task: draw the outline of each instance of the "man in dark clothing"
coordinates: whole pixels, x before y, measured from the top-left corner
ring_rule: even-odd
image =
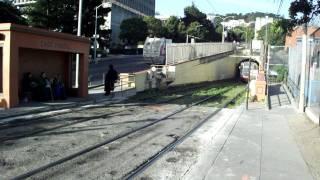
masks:
[[[23,100],[24,102],[28,102],[33,99],[33,98],[35,95],[35,90],[37,86],[37,84],[34,80],[32,74],[30,72],[26,72],[28,73],[25,73],[22,81],[22,90]]]
[[[104,81],[105,89],[104,87],[105,91],[105,96],[110,95],[110,93],[113,89],[114,91],[114,83],[118,80],[119,76],[117,71],[113,68],[113,65],[109,65],[109,70],[105,76],[105,83]]]

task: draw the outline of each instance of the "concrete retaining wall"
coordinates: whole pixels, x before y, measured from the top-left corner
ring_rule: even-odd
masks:
[[[202,63],[202,61],[200,60],[196,60],[183,63],[179,64],[176,65],[175,80],[173,83],[173,85],[187,84],[191,83],[195,83],[220,80],[234,78],[236,74],[236,70],[238,62],[239,61],[235,58],[228,57],[217,60],[215,60],[211,62]]]
[[[225,57],[217,60],[211,59],[202,59],[190,61],[178,64],[176,64],[175,69],[175,77],[174,82],[170,85],[176,85],[196,83],[211,81],[221,80],[234,78],[236,74],[237,66],[240,60],[241,59],[229,57]],[[135,79],[136,91],[139,92],[146,90],[150,88],[152,84],[148,79],[148,71],[143,71],[141,72],[135,73]]]

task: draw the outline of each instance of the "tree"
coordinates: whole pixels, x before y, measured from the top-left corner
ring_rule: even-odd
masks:
[[[200,39],[201,37],[200,41],[205,41],[203,42],[210,41],[216,41],[220,39],[219,36],[221,37],[216,31],[214,26],[211,21],[208,20],[206,14],[201,12],[193,3],[192,6],[189,6],[184,9],[184,12],[185,16],[182,20],[187,28],[189,32],[197,34]],[[200,29],[196,30],[194,24],[195,26],[195,22],[202,26]],[[197,33],[195,33],[195,31],[200,31]]]
[[[166,22],[165,20],[164,27],[166,32],[166,36],[165,37],[173,40],[173,42],[178,42],[176,43],[185,42],[186,34],[186,27],[183,21],[182,20],[175,16],[171,16]]]
[[[258,33],[258,39],[263,40],[265,39],[266,26],[268,27],[268,43],[272,45],[284,45],[285,41],[285,38],[287,34],[288,30],[289,21],[284,19],[283,20],[279,20],[275,21],[274,22],[262,27],[262,28]]]
[[[44,28],[60,32],[76,34],[77,31],[78,9],[79,6],[78,1],[70,0],[37,0],[36,3],[32,4],[27,11],[27,13],[30,25],[37,27]],[[82,20],[82,35],[89,37],[93,37],[95,26],[95,7],[101,4],[101,1],[91,0],[83,1]],[[103,25],[105,21],[102,16],[112,9],[103,10],[103,8],[100,8],[98,19],[98,26]]]
[[[36,3],[32,4],[26,13],[28,17],[29,24],[32,26],[60,32],[68,33],[73,34],[77,34],[77,30],[78,12],[79,2],[74,0],[37,0]],[[82,21],[81,30],[83,36],[89,37],[93,37],[95,28],[95,7],[101,4],[101,1],[91,0],[83,1],[82,17]],[[97,28],[98,32],[96,33],[101,34],[97,40],[99,43],[100,47],[105,48],[109,45],[110,37],[111,30],[104,30],[100,28],[104,23],[105,21],[103,17],[107,15],[111,10],[110,8],[100,8],[98,12],[97,22],[98,26]]]
[[[254,38],[254,29],[251,27],[244,27],[241,26],[237,27],[231,30],[227,37],[228,41],[233,41],[242,42],[240,41],[248,42]]]
[[[184,9],[184,13],[185,17],[183,18],[182,19],[186,26],[188,26],[193,22],[199,22],[201,25],[205,20],[206,22],[207,18],[206,14],[202,13],[194,4],[194,2],[192,5],[187,7]]]
[[[154,37],[161,37],[165,36],[166,32],[165,34],[165,29],[162,25],[162,24],[161,20],[155,18],[151,16],[147,16],[143,18],[143,19],[147,25],[148,31],[148,35]]]
[[[175,16],[171,16],[164,24],[164,28],[166,29],[167,35],[166,37],[170,39],[176,40],[179,39],[179,26],[180,20]]]
[[[291,20],[289,28],[292,30],[292,29],[294,26],[303,24],[308,23],[312,20],[312,18],[320,14],[320,1],[318,0],[294,0],[291,4],[289,9],[289,13],[290,19]]]
[[[134,18],[127,19],[122,22],[120,26],[120,39],[124,40],[125,41],[129,44],[131,45],[135,45],[140,41],[144,41],[146,38],[148,34],[148,30],[147,23],[141,18],[134,17]]]
[[[182,20],[181,22],[180,20],[178,27],[178,39],[175,41],[180,42],[184,42],[186,37],[187,32],[187,28]]]
[[[0,23],[12,23],[26,25],[26,19],[22,17],[22,15],[20,11],[15,7],[13,6],[12,1],[6,0],[4,1],[0,1]]]

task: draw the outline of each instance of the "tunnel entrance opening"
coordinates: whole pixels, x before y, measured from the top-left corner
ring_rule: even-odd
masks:
[[[241,61],[240,62],[236,67],[236,77],[240,80],[244,82],[247,82],[249,78],[249,73],[251,78],[252,79],[256,79],[257,74],[258,76],[259,68],[259,62],[253,59],[252,58],[250,62],[250,59],[245,59]],[[251,61],[251,66],[249,69],[250,63]],[[249,71],[250,68],[250,73]]]

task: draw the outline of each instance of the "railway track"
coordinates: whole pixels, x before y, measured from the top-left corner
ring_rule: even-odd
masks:
[[[50,120],[50,118],[57,117],[60,115],[75,113],[86,110],[101,108],[119,108],[121,109],[115,112],[110,112],[95,116],[89,117],[80,117],[76,120],[71,122],[62,122],[62,124],[53,127],[47,128],[38,127],[38,129],[34,129],[30,132],[26,132],[12,135],[8,134],[4,136],[0,137],[0,143],[5,141],[18,139],[32,136],[46,132],[56,130],[60,128],[64,128],[70,126],[90,121],[101,118],[106,118],[112,115],[116,115],[125,111],[131,111],[140,107],[154,105],[158,105],[173,102],[177,100],[182,99],[191,95],[195,91],[204,88],[211,88],[202,84],[200,85],[196,85],[190,88],[186,89],[181,89],[171,92],[174,94],[184,91],[188,91],[185,94],[175,97],[152,103],[142,103],[136,104],[132,107],[126,108],[122,108],[128,106],[128,104],[120,104],[98,105],[83,108],[76,107],[72,109],[66,109],[60,113],[49,115],[31,118],[21,119],[16,119],[15,121],[3,124],[0,124],[0,131],[6,130],[7,131],[14,128],[23,126],[25,130],[27,126],[32,126],[38,122],[44,122]],[[147,96],[139,99],[143,101],[147,99],[153,99],[158,96]],[[58,120],[61,121],[61,119]],[[1,136],[1,131],[0,134]]]
[[[1,127],[10,126],[12,127],[16,124],[22,123],[24,126],[26,121],[30,122],[40,120],[44,118],[54,117],[63,114],[69,113],[73,113],[88,109],[98,108],[105,107],[111,107],[115,105],[116,105],[116,103],[97,105],[96,106],[97,103],[96,103],[92,101],[89,102],[81,103],[77,105],[76,104],[72,105],[57,107],[54,108],[50,110],[47,109],[41,110],[34,112],[33,111],[25,113],[16,114],[4,116],[1,116],[3,122],[0,122],[0,130],[2,128]],[[218,82],[212,82],[214,83],[205,84],[201,84],[191,85],[186,88],[179,88],[176,90],[170,91],[171,94],[174,94],[186,91],[192,91],[210,86],[211,86],[217,83]],[[156,95],[143,96],[145,97],[135,99],[135,101],[140,101],[153,100],[159,96],[159,94],[154,94]],[[8,119],[13,119],[9,121],[5,120]],[[160,103],[164,103],[167,101],[162,101],[164,102],[160,102]],[[40,114],[45,113],[45,116]],[[99,103],[103,103],[105,101],[103,101]]]
[[[161,122],[166,121],[170,118],[174,116],[198,105],[206,102],[216,97],[211,95],[211,97],[207,97],[196,102],[186,106],[171,113],[161,118],[159,118],[151,122],[138,127],[136,127],[129,131],[124,132],[112,138],[106,139],[106,140],[96,144],[83,149],[77,152],[57,160],[39,167],[20,175],[11,179],[24,179],[30,177],[54,167],[67,162],[71,160],[86,154],[103,146],[107,145],[124,138],[153,126]],[[235,97],[222,104],[218,109],[197,123],[189,130],[184,134],[178,137],[175,137],[174,141],[167,145],[157,153],[144,162],[137,168],[131,171],[123,178],[127,179],[131,179],[141,173],[145,169],[153,163],[164,154],[174,147],[180,143],[212,117],[236,98],[240,93]]]

